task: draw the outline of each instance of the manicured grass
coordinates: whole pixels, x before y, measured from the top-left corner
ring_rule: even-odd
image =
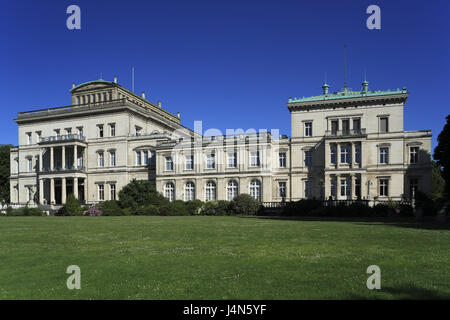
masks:
[[[428,224],[418,226],[413,222],[390,222],[355,220],[351,221],[332,221],[294,220],[245,217],[0,217],[0,299],[349,299],[450,298],[450,231],[448,226]],[[66,267],[77,264],[81,269],[81,290],[68,290],[66,286]],[[381,268],[381,290],[368,290],[366,268],[374,264]]]

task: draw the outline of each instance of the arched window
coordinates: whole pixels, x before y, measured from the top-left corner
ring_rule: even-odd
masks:
[[[216,200],[216,184],[212,181],[208,181],[206,185],[206,201],[212,201]]]
[[[237,181],[233,180],[232,180],[228,182],[227,187],[227,199],[228,201],[232,201],[236,196],[237,198],[238,192],[238,185]]]
[[[255,199],[259,201],[261,201],[261,183],[259,180],[255,179],[250,182],[250,195]]]
[[[165,196],[169,201],[173,201],[174,199],[174,195],[175,191],[174,184],[172,183],[167,183],[165,186]]]
[[[185,186],[185,201],[195,200],[195,184],[192,182],[187,182]]]

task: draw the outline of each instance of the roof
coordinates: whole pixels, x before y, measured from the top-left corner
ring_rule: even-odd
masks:
[[[114,82],[108,81],[101,79],[97,79],[99,80],[96,80],[85,82],[74,87],[69,91],[71,92],[85,85],[97,83],[111,84],[115,84]]]
[[[357,98],[368,97],[381,96],[401,94],[407,93],[406,87],[401,88],[403,89],[389,90],[369,91],[363,92],[365,91],[354,91],[346,89],[339,92],[336,92],[331,94],[315,96],[298,98],[289,98],[288,103],[307,102],[321,101],[332,100],[344,99]]]

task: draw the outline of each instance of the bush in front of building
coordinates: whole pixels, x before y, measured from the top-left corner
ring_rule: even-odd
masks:
[[[203,204],[200,209],[200,214],[203,215],[219,216],[230,215],[230,201],[220,200],[218,201],[208,201],[204,203]]]
[[[79,201],[73,194],[69,194],[66,199],[66,202],[62,208],[62,214],[66,216],[78,216],[83,214],[84,209],[81,205]]]
[[[302,199],[297,201],[287,202],[286,204],[283,208],[282,213],[283,216],[305,216],[310,215],[313,211],[318,209],[322,207],[322,201],[317,200],[313,199]]]
[[[30,208],[27,206],[25,206],[25,207],[17,209],[12,209],[14,208],[8,207],[6,210],[6,216],[46,216],[45,212],[43,211],[39,208]]]
[[[203,206],[203,202],[200,200],[191,200],[185,202],[186,209],[189,215],[196,215],[200,214],[201,207]]]
[[[151,205],[160,206],[167,204],[168,200],[161,194],[156,190],[156,188],[152,182],[145,180],[138,180],[134,179],[119,191],[118,195],[120,207],[124,209],[126,208],[130,208],[132,214],[138,214],[138,208],[144,206],[151,204]]]
[[[240,194],[232,200],[229,206],[229,214],[232,215],[255,215],[260,211],[262,206],[260,202],[251,196],[247,194]]]
[[[118,201],[114,200],[108,200],[100,203],[99,207],[100,207],[102,217],[103,216],[122,216],[126,214],[123,210],[119,205]]]
[[[186,206],[184,201],[180,200],[176,200],[172,202],[167,202],[167,203],[160,206],[160,215],[165,216],[185,216],[189,215],[189,213]]]

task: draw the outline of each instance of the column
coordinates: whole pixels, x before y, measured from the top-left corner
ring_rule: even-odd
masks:
[[[62,168],[63,170],[66,169],[65,153],[65,146],[62,146]]]
[[[329,197],[331,193],[331,178],[329,174],[325,174],[324,183],[324,195],[326,201]]]
[[[355,185],[356,175],[354,174],[353,173],[350,177],[350,199],[352,199],[353,200],[356,194],[355,191]]]
[[[54,148],[52,147],[50,147],[50,171],[53,171],[54,169]]]
[[[84,186],[84,199],[85,203],[87,203],[88,197],[87,183],[87,179],[85,178],[83,182]],[[116,185],[116,192],[117,192],[117,183]],[[117,193],[116,193],[116,197],[117,197]]]
[[[360,177],[361,195],[361,199],[367,199],[367,177],[365,173],[361,173]]]
[[[39,179],[39,202],[40,204],[44,204],[44,181],[43,179]]]
[[[338,174],[336,174],[336,200],[339,200],[341,192],[340,189],[341,186],[339,185],[341,184],[340,179],[340,175]]]
[[[85,148],[87,147],[83,148],[83,154],[82,163],[83,167],[87,168],[87,148]],[[85,184],[86,186],[86,182],[85,180]]]
[[[78,199],[78,179],[76,176],[73,180],[73,193],[76,199]]]
[[[62,182],[61,187],[62,185],[61,192],[61,200],[62,204],[65,204],[66,202],[66,178],[62,178]]]
[[[42,172],[43,168],[43,153],[42,149],[40,149],[39,158],[39,172]]]
[[[55,204],[55,187],[54,178],[51,178],[50,181],[50,204]]]
[[[339,168],[341,159],[340,158],[340,143],[336,143],[336,168]]]
[[[74,156],[73,161],[73,166],[76,170],[77,166],[77,145],[74,145],[74,153],[73,158]]]

